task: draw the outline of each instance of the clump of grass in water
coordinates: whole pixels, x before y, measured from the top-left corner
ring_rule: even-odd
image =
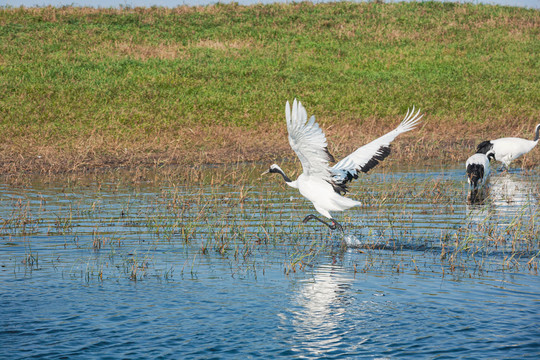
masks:
[[[127,180],[101,181],[93,185],[83,198],[65,204],[57,210],[63,219],[70,219],[71,225],[61,234],[71,240],[63,246],[94,250],[98,253],[97,259],[83,258],[81,262],[88,265],[77,268],[89,281],[93,278],[103,280],[116,275],[139,281],[149,277],[166,278],[175,272],[197,275],[197,260],[210,256],[217,256],[231,264],[231,275],[243,272],[257,273],[259,267],[264,268],[261,260],[268,251],[272,251],[275,260],[280,258],[286,274],[307,269],[338,249],[339,237],[319,227],[300,224],[299,211],[312,211],[311,207],[299,199],[289,202],[290,193],[275,192],[283,186],[279,184],[257,191],[253,190],[260,180],[250,174],[259,174],[261,170],[252,166],[245,171],[239,167],[233,171],[210,169],[189,170],[191,174],[180,180],[167,177],[159,182],[140,183],[134,187]],[[456,228],[443,224],[437,227],[435,222],[441,214],[453,214],[463,200],[460,190],[452,190],[452,184],[438,179],[414,180],[405,179],[392,182],[390,188],[370,177],[362,178],[359,186],[365,190],[352,196],[360,198],[366,205],[357,211],[342,214],[351,233],[358,229],[355,224],[362,222],[368,224],[368,231],[363,239],[366,262],[362,271],[372,269],[382,257],[377,253],[391,249],[395,260],[389,263],[392,271],[421,271],[420,258],[408,255],[410,250],[441,253],[441,265],[449,272],[462,272],[472,263],[479,272],[493,267],[493,254],[505,244],[503,258],[506,268],[516,269],[516,260],[522,269],[536,269],[538,262],[538,227],[527,230],[531,223],[537,223],[538,215],[523,214],[511,221],[505,229],[497,228],[495,219],[483,222],[480,226],[484,237],[476,237],[476,227],[464,228],[462,218],[454,219]],[[162,265],[161,260],[151,254],[163,249],[183,249],[183,260],[176,260],[177,264],[188,263],[181,272],[172,265]],[[126,187],[131,191],[121,202],[104,200],[112,194],[122,193]],[[35,218],[37,234],[42,233],[49,223],[44,218]],[[27,208],[21,214],[31,214],[36,212],[27,201],[23,202]],[[438,239],[433,236],[433,228],[445,230]],[[21,224],[10,230],[15,234],[20,233]],[[120,228],[129,230],[129,234],[119,236]],[[164,189],[156,194],[153,190],[157,184]],[[79,184],[74,183],[69,191],[76,192]],[[425,204],[426,197],[432,199],[426,209]],[[143,189],[150,184],[152,188],[149,192]],[[146,254],[141,257],[128,254]],[[47,207],[54,201],[49,198]],[[526,243],[519,242],[524,238],[528,239]]]
[[[471,262],[481,271],[491,268],[513,268],[532,269],[537,268],[535,257],[540,247],[537,221],[538,215],[538,208],[527,207],[527,211],[512,215],[508,226],[500,227],[501,220],[488,218],[481,223],[479,229],[462,226],[469,221],[460,216],[454,220],[454,225],[444,222],[442,227],[437,226],[440,215],[453,214],[463,206],[463,193],[456,187],[452,189],[452,184],[435,179],[430,179],[420,182],[407,179],[405,183],[398,181],[387,191],[383,188],[373,193],[369,191],[360,194],[365,205],[370,231],[364,238],[362,249],[374,250],[379,249],[401,250],[414,249],[440,253],[441,264],[449,271],[454,272],[466,269]],[[419,208],[415,208],[415,204],[424,204],[426,198],[430,199],[426,212]],[[431,233],[437,228],[441,228],[441,237],[438,243]],[[409,228],[409,224],[415,224],[415,228]],[[377,184],[368,188],[377,189]],[[425,223],[425,231],[420,231]],[[402,203],[398,202],[407,199]]]

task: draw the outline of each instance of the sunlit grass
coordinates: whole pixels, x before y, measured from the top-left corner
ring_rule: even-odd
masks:
[[[334,150],[339,156],[394,126],[409,106],[416,105],[426,113],[424,128],[415,131],[413,144],[397,145],[396,155],[409,161],[425,158],[458,156],[484,137],[516,135],[529,137],[538,119],[539,88],[540,14],[537,10],[497,6],[428,2],[382,4],[377,2],[317,4],[303,3],[243,6],[221,4],[203,7],[98,9],[82,8],[0,8],[0,169],[3,173],[72,171],[79,172],[101,167],[204,163],[266,159],[270,156],[290,156],[283,129],[283,103],[298,96],[336,139]]]

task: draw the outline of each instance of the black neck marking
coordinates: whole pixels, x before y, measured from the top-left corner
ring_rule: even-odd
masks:
[[[272,173],[277,173],[281,174],[286,183],[292,182],[292,181],[281,169],[277,169],[273,168],[269,171]]]
[[[467,168],[467,175],[471,182],[473,183],[474,187],[478,187],[478,181],[482,179],[484,176],[484,168],[482,165],[478,164],[469,164]]]

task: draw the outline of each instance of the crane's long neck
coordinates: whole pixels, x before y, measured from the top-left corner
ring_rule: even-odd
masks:
[[[284,181],[288,183],[292,182],[292,180],[282,171],[284,170],[279,169],[277,172],[283,177]]]
[[[298,188],[297,181],[293,181],[286,175],[282,169],[277,166],[275,166],[275,167],[271,172],[279,173],[287,184],[288,185],[294,188]]]
[[[297,181],[293,181],[282,171],[278,172],[280,173],[287,184],[288,185],[291,187],[296,188],[298,188]]]
[[[535,135],[534,141],[538,141],[540,137],[540,124],[539,124],[536,126]]]

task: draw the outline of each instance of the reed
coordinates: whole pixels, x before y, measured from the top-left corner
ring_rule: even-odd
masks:
[[[301,225],[302,214],[313,211],[311,206],[277,182],[261,186],[260,167],[235,165],[230,171],[226,168],[189,169],[181,178],[167,172],[134,181],[129,174],[76,179],[62,185],[60,191],[22,192],[18,198],[10,200],[3,198],[0,217],[0,234],[13,249],[21,248],[18,262],[24,271],[54,267],[74,278],[102,281],[121,278],[137,281],[148,279],[170,280],[177,276],[197,276],[214,262],[226,264],[231,276],[255,276],[269,266],[281,266],[286,275],[308,270],[322,262],[343,260],[348,251],[354,253],[354,263],[348,264],[355,272],[390,271],[398,273],[432,271],[435,263],[444,276],[467,276],[494,271],[521,271],[537,273],[540,253],[539,207],[528,204],[514,207],[508,198],[500,205],[489,203],[466,207],[466,187],[454,180],[426,177],[400,177],[397,171],[384,171],[360,178],[351,196],[365,203],[361,208],[339,215],[348,235],[357,238],[358,244],[352,248],[346,247],[342,236],[316,224]],[[496,206],[511,206],[512,211],[496,210]],[[537,186],[530,189],[532,202],[538,191]],[[51,251],[43,246],[50,246],[63,251]],[[539,175],[531,173],[533,180]],[[77,260],[67,258],[77,255]]]

